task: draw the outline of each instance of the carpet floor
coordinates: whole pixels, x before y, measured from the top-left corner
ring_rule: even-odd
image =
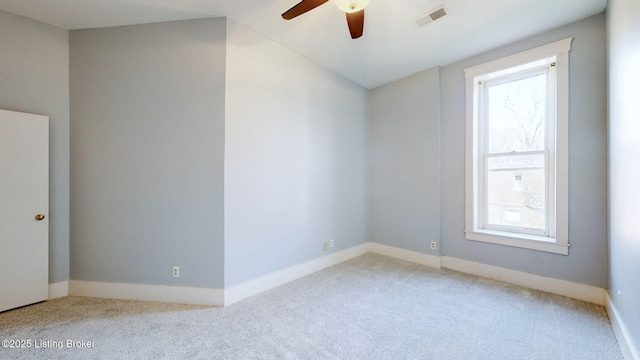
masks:
[[[92,298],[68,297],[0,313],[0,340],[22,340],[21,348],[0,347],[0,359],[420,359],[612,359],[621,360],[622,356],[604,308],[597,305],[447,270],[434,269],[374,254],[367,254],[332,267],[224,308],[220,308]]]

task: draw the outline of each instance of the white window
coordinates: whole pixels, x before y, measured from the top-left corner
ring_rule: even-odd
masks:
[[[514,190],[524,190],[523,180],[522,175],[515,175],[514,178]]]
[[[505,210],[504,216],[505,218],[506,223],[515,224],[520,224],[522,219],[521,212],[516,210]]]
[[[564,40],[473,67],[465,70],[467,93],[466,220],[466,239],[488,242],[568,255],[568,78],[569,54],[572,37]]]

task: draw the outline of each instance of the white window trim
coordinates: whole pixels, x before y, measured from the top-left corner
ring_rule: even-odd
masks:
[[[465,69],[466,89],[466,198],[466,212],[465,233],[466,239],[567,255],[569,246],[568,231],[568,200],[569,140],[569,54],[573,37],[569,38]],[[478,128],[476,119],[477,109],[476,78],[493,73],[497,76],[510,72],[515,68],[548,58],[556,56],[557,101],[556,105],[555,182],[555,220],[555,238],[525,234],[478,229],[478,194],[473,190],[477,188],[478,168],[476,161],[478,145]]]
[[[486,179],[487,169],[485,161],[494,155],[501,156],[544,155],[545,161],[551,160],[547,166],[549,173],[549,179],[555,179],[555,166],[552,162],[555,155],[555,95],[556,91],[555,76],[549,79],[551,72],[555,72],[555,67],[549,66],[555,61],[556,57],[552,56],[539,63],[529,64],[530,69],[519,70],[497,77],[491,74],[474,78],[474,90],[479,94],[478,109],[476,116],[481,119],[478,124],[485,123],[483,128],[479,126],[478,131],[486,134],[487,128],[484,116],[486,87],[494,81],[507,82],[524,77],[537,74],[544,74],[549,80],[548,87],[549,100],[547,124],[544,128],[553,129],[545,138],[550,144],[545,144],[546,148],[542,150],[518,151],[502,154],[487,154],[487,145],[485,135],[478,138],[478,148],[485,149],[475,160],[478,171],[478,183],[483,185],[482,191],[478,191],[478,201],[483,207],[477,206],[478,227],[485,230],[510,233],[515,232],[555,238],[555,226],[550,217],[554,219],[555,200],[554,191],[547,191],[545,198],[553,205],[548,207],[545,221],[546,225],[544,230],[523,229],[513,228],[503,231],[504,226],[487,224],[487,204],[485,200],[488,184],[480,179]],[[554,181],[548,181],[546,190],[555,189]]]

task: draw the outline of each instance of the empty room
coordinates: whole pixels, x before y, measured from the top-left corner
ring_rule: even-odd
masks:
[[[640,187],[640,125],[637,87],[640,79],[640,2],[636,0],[408,0],[234,0],[0,0],[0,272],[0,359],[640,359]]]

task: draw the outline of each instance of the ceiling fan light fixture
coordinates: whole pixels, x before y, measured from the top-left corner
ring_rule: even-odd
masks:
[[[360,11],[364,9],[370,2],[370,0],[334,0],[337,7],[346,13],[352,13]]]

